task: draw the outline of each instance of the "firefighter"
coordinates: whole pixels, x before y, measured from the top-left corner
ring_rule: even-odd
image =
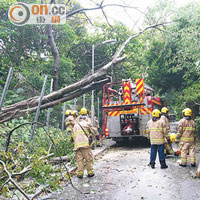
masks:
[[[75,121],[73,131],[73,133],[74,149],[76,153],[76,161],[78,166],[77,173],[77,177],[79,178],[83,178],[84,172],[84,160],[86,161],[87,171],[87,173],[88,177],[92,177],[94,176],[93,165],[92,167],[93,160],[93,156],[91,148],[92,139],[95,132],[94,128],[92,126],[91,122],[87,121],[86,119],[82,118],[78,121]]]
[[[83,107],[83,109],[82,107],[80,111],[80,115],[81,116],[77,117],[77,121],[79,121],[83,119],[86,121],[90,122],[91,124],[91,120],[88,115],[87,109]]]
[[[167,138],[165,138],[165,148],[166,154],[174,155],[175,154],[172,148],[171,142],[168,133],[169,135],[170,130],[169,121],[169,113],[168,108],[164,107],[161,109],[161,120],[163,120],[166,125],[167,129]]]
[[[147,131],[148,137],[150,140],[151,145],[150,164],[152,169],[156,168],[155,167],[155,163],[157,151],[158,151],[160,164],[162,169],[168,168],[168,167],[165,162],[164,148],[165,138],[167,135],[167,129],[166,124],[162,121],[164,120],[160,120],[160,116],[161,112],[157,109],[154,109],[152,113],[152,119],[148,121],[147,126]]]
[[[84,120],[91,123],[92,124],[91,118],[89,117],[87,109],[83,107],[82,109],[81,107],[80,114],[81,114],[77,119],[77,121]],[[96,144],[95,146],[96,140],[96,135],[93,135],[92,142],[93,140],[92,144],[92,148],[94,151]],[[95,134],[96,132],[98,136],[98,129],[96,129]],[[93,129],[95,127],[94,125]]]
[[[193,119],[192,121],[192,110],[189,108],[187,108],[182,111],[183,117],[179,122],[178,127],[177,139],[178,138],[180,138],[179,147],[181,151],[181,162],[179,165],[183,167],[186,167],[187,165],[187,154],[189,153],[190,158],[190,162],[192,167],[196,167],[196,159],[195,155],[196,147],[196,136],[195,123]]]
[[[78,116],[78,111],[77,110],[73,110],[72,113],[72,115],[74,118],[76,120]]]
[[[72,135],[73,129],[73,124],[74,118],[73,118],[71,110],[66,110],[66,114],[65,112],[66,117],[65,121],[66,129],[69,135]]]

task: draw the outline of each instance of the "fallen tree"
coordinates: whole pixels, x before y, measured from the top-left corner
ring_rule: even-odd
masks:
[[[121,56],[122,53],[127,44],[131,41],[130,40],[137,37],[147,30],[152,28],[156,28],[165,24],[161,23],[163,24],[158,24],[146,27],[146,28],[136,34],[129,37],[128,37],[126,41],[122,44],[114,55],[111,61],[105,65],[100,69],[93,74],[89,74],[85,77],[77,82],[58,90],[51,93],[43,97],[41,105],[41,110],[49,108],[57,105],[63,102],[65,102],[80,96],[83,94],[88,92],[99,87],[100,87],[111,80],[110,79],[107,75],[108,70],[114,65],[118,64],[124,61],[126,57],[127,56]],[[2,109],[0,113],[0,123],[2,123],[19,117],[25,114],[29,114],[36,111],[38,103],[39,103],[39,96],[36,96],[19,102],[8,106]]]

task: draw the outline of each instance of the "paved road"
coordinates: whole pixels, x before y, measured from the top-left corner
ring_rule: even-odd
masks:
[[[55,194],[47,199],[68,200],[77,200],[81,199],[94,200],[138,200],[142,199],[155,200],[175,200],[179,199],[184,200],[195,200],[200,199],[200,179],[193,179],[191,176],[197,169],[189,167],[185,168],[179,167],[176,162],[179,158],[170,158],[165,161],[169,167],[168,169],[161,169],[157,160],[156,164],[156,168],[152,169],[146,165],[149,161],[150,151],[149,146],[144,144],[139,145],[136,143],[127,147],[121,146],[116,146],[106,151],[101,155],[99,155],[94,165],[96,176],[92,178],[85,177],[81,180],[75,177],[72,178],[74,186],[82,192],[82,194],[71,187],[71,185],[67,186],[60,194]],[[199,162],[199,156],[197,161]]]

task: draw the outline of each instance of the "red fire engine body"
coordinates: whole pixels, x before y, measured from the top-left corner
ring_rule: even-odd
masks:
[[[103,88],[103,124],[102,131],[105,135],[106,138],[111,138],[116,141],[120,141],[137,136],[141,136],[146,137],[146,127],[147,121],[151,119],[151,114],[152,110],[156,108],[161,110],[162,104],[160,97],[154,97],[154,89],[148,85],[144,83],[143,79],[136,79],[136,82],[129,79],[128,80],[124,80],[120,82],[113,82],[105,84]]]

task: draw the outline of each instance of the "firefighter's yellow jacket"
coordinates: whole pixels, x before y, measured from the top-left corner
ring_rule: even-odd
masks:
[[[160,119],[156,121],[153,121],[152,119],[148,121],[147,126],[147,133],[148,137],[150,140],[151,144],[153,144],[160,145],[165,143],[165,139],[167,136],[167,129],[166,125],[163,121],[163,120]]]
[[[72,124],[74,120],[74,117],[71,115],[69,115],[65,120],[66,127],[67,131],[71,131],[72,133],[73,129],[73,124]]]
[[[74,149],[77,150],[80,148],[88,148],[90,147],[89,142],[89,137],[92,136],[93,138],[95,134],[96,136],[96,129],[92,126],[91,122],[85,121],[86,120],[82,120],[80,121],[75,123],[73,130],[73,137],[74,145]]]
[[[170,131],[170,127],[168,118],[166,116],[162,115],[160,119],[160,120],[164,120],[163,121],[166,125],[167,131],[167,135]],[[169,137],[169,135],[166,136]]]
[[[178,126],[178,130],[177,137],[181,138],[180,139],[180,142],[185,143],[193,143],[196,139],[196,133],[195,122],[191,119],[192,120],[188,120],[184,118],[180,120]]]

